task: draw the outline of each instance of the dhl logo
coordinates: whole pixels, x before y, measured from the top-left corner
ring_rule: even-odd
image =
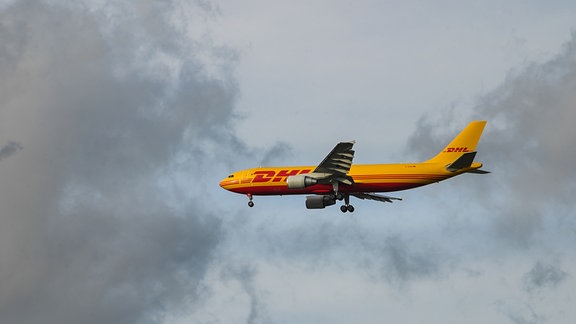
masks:
[[[294,176],[300,174],[305,174],[310,172],[310,169],[291,169],[289,170],[281,170],[277,172],[272,170],[255,171],[253,174],[254,176],[252,183],[273,182],[279,182],[286,181],[287,176]]]
[[[446,153],[459,152],[472,152],[467,148],[469,147],[449,147],[442,151]]]

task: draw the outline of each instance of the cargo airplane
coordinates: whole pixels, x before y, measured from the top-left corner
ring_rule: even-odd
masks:
[[[340,208],[342,212],[353,212],[354,208],[350,203],[350,196],[384,202],[391,202],[400,198],[377,194],[383,192],[391,192],[415,188],[444,180],[465,173],[485,174],[490,172],[480,170],[482,163],[472,161],[477,153],[475,149],[487,121],[473,121],[452,140],[442,151],[429,160],[419,163],[383,164],[363,164],[353,165],[352,161],[355,153],[352,149],[355,141],[338,143],[318,166],[261,167],[239,171],[231,174],[220,182],[221,187],[230,191],[246,195],[249,199],[248,206],[254,207],[253,195],[284,195],[307,194],[305,204],[308,209],[319,209],[336,204],[336,200],[345,202]]]

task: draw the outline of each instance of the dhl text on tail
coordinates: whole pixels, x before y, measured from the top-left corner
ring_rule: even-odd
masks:
[[[254,207],[253,195],[284,195],[307,194],[305,206],[309,209],[318,209],[333,205],[338,201],[345,201],[340,210],[344,212],[353,212],[354,208],[350,203],[350,196],[384,202],[391,202],[400,198],[377,194],[381,192],[390,192],[404,190],[422,186],[441,181],[465,173],[485,174],[487,171],[480,170],[482,163],[473,161],[477,152],[475,150],[487,121],[473,121],[452,140],[444,149],[431,159],[420,163],[380,164],[369,164],[353,165],[354,150],[353,149],[354,141],[338,143],[318,166],[261,167],[239,171],[231,174],[220,182],[221,187],[230,191],[246,195],[249,199],[248,206]]]

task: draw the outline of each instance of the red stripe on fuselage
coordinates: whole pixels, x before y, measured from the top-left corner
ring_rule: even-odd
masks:
[[[325,185],[323,184],[315,185],[302,189],[289,189],[285,186],[273,185],[257,185],[233,188],[228,190],[238,193],[257,195],[287,195],[310,194],[327,194],[331,193],[333,189],[332,185]],[[388,192],[405,190],[429,184],[429,182],[423,183],[390,182],[389,182],[385,183],[361,184],[355,184],[351,186],[343,185],[339,185],[339,191],[343,193],[370,192]]]

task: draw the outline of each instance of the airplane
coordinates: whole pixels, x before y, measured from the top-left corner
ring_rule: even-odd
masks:
[[[378,194],[376,193],[406,190],[438,182],[465,173],[485,174],[490,172],[479,169],[484,165],[473,161],[476,155],[476,147],[487,121],[471,121],[444,149],[431,159],[420,163],[380,164],[352,164],[355,151],[352,149],[355,141],[339,142],[318,166],[261,167],[243,170],[231,174],[220,182],[220,186],[229,191],[246,195],[249,199],[248,206],[254,207],[253,196],[260,195],[294,195],[307,194],[305,204],[307,209],[321,209],[336,204],[336,200],[345,202],[340,208],[342,212],[354,212],[354,208],[350,203],[350,196],[358,198],[390,203],[401,198]]]

